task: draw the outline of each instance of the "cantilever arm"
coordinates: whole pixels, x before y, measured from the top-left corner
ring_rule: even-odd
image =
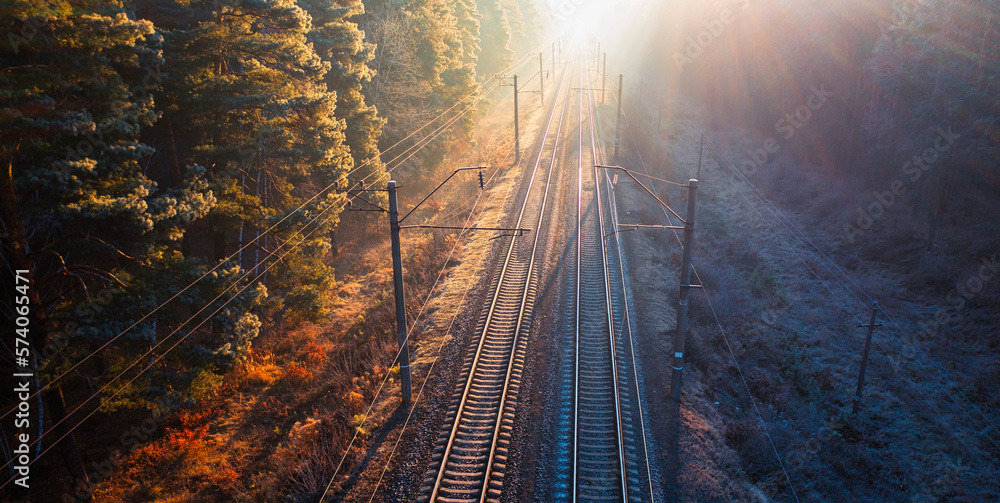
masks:
[[[479,170],[486,169],[485,165],[475,167],[466,167],[457,169],[442,182],[431,192],[426,196],[415,206],[411,209],[398,221],[400,224],[411,214],[425,202],[454,176],[461,171],[472,170]]]
[[[440,229],[451,230],[474,231],[488,231],[507,232],[530,233],[532,229],[520,228],[507,228],[485,227],[470,227],[448,226],[422,225],[413,225],[409,226],[400,226],[400,229],[416,228],[427,229]]]
[[[348,194],[352,195],[352,199],[359,199],[364,202],[372,206],[377,209],[371,210],[361,209],[357,210],[349,209],[349,211],[376,211],[385,213],[389,211],[363,197],[358,194]]]
[[[676,212],[665,203],[640,181],[635,176],[630,170],[619,166],[595,165],[596,168],[620,170],[624,172],[637,183],[662,206],[665,208],[679,220],[683,223],[687,222]]]
[[[625,229],[632,230],[637,230],[641,228],[664,229],[683,230],[686,228],[683,226],[657,225],[628,224],[619,224],[618,226],[619,230]]]

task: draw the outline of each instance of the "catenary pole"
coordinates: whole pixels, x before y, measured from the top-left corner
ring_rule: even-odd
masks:
[[[396,320],[397,336],[399,347],[399,353],[402,400],[404,404],[409,404],[411,400],[411,384],[408,345],[407,338],[405,301],[404,297],[401,258],[400,239],[400,228],[399,224],[395,181],[388,181],[389,214],[390,224],[394,287],[396,310]]]
[[[620,164],[619,157],[620,132],[622,109],[622,98],[623,76],[622,74],[619,75],[618,96],[618,107],[616,123],[615,144],[614,159],[616,164]]]
[[[688,305],[690,289],[691,267],[691,258],[693,245],[695,218],[695,205],[696,193],[699,183],[697,179],[690,179],[688,185],[689,190],[687,211],[684,223],[684,235],[681,278],[674,343],[674,349],[671,384],[671,397],[675,400],[680,400],[682,381],[682,373],[684,365],[684,355],[686,339],[686,334],[688,327]]]

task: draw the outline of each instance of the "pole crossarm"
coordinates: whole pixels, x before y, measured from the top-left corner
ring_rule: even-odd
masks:
[[[636,230],[642,228],[667,229],[684,230],[685,226],[658,225],[627,224],[619,224],[618,228],[621,230],[625,229],[630,230]]]
[[[386,213],[390,211],[376,204],[361,196],[360,195],[361,192],[385,192],[385,190],[356,190],[354,191],[348,191],[342,192],[354,199],[359,199],[376,209],[353,209],[348,204],[347,209],[349,211],[365,211]]]
[[[479,166],[475,167],[470,167],[460,168],[456,170],[450,175],[416,205],[406,213],[403,217],[398,220],[400,224],[425,202],[459,172],[473,170],[482,170],[488,168],[485,166]]]
[[[535,78],[538,77],[541,72],[538,72],[531,76],[528,81],[521,82],[520,84],[516,85],[516,91],[519,92],[538,92],[536,91],[522,91],[522,89]],[[504,83],[499,85],[502,87],[514,87],[516,84],[510,83]],[[506,77],[504,80],[506,81]]]
[[[654,193],[648,188],[635,176],[631,170],[618,166],[595,165],[596,168],[607,169],[613,169],[623,171],[639,185],[662,206],[672,214],[681,222],[686,224],[687,222],[675,211],[665,203]],[[683,227],[679,228],[683,230]]]

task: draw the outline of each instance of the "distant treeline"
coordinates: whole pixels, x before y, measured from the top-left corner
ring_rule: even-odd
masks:
[[[697,96],[707,105],[715,127],[748,127],[776,140],[784,154],[793,153],[796,170],[816,170],[847,186],[857,208],[838,218],[858,229],[887,224],[889,212],[895,225],[887,231],[934,241],[935,230],[947,226],[953,229],[983,223],[982,212],[995,212],[1000,176],[1000,3],[991,0],[949,1],[942,0],[850,1],[818,3],[793,0],[729,0],[706,5],[674,4],[662,7],[668,30],[662,30],[656,53],[649,58],[689,96]],[[751,170],[760,181],[790,174],[774,164],[774,155]],[[856,235],[837,226],[846,243],[857,242]],[[742,153],[735,164],[756,162],[751,153]],[[989,242],[970,243],[985,253]],[[792,172],[790,183],[803,187]]]

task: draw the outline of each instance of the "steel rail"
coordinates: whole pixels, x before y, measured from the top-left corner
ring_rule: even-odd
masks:
[[[514,235],[509,243],[490,303],[477,347],[463,387],[462,394],[435,477],[429,501],[438,501],[442,491],[448,483],[446,479],[450,461],[461,432],[464,414],[467,410],[475,380],[494,321],[506,300],[504,294],[507,280],[513,278],[514,282],[524,280],[515,293],[519,296],[517,318],[512,332],[506,332],[512,337],[498,405],[496,411],[489,451],[486,455],[486,469],[477,474],[454,474],[461,477],[473,477],[480,480],[454,480],[454,484],[465,488],[458,491],[467,494],[478,492],[478,497],[446,498],[450,501],[485,501],[489,491],[501,425],[504,424],[504,411],[511,385],[511,376],[526,314],[531,283],[532,270],[540,232],[535,232],[527,269],[522,274],[512,266],[520,235]],[[530,179],[514,227],[520,229],[532,195],[532,191],[544,154],[560,102],[560,96],[565,96],[568,79],[564,76],[547,121],[538,156],[530,175]],[[538,220],[539,227],[542,223],[554,162],[553,155],[542,196]],[[483,431],[482,427],[473,426],[469,429]],[[564,113],[559,112],[560,124]],[[558,127],[555,141],[558,145]],[[565,100],[561,109],[565,110]]]

